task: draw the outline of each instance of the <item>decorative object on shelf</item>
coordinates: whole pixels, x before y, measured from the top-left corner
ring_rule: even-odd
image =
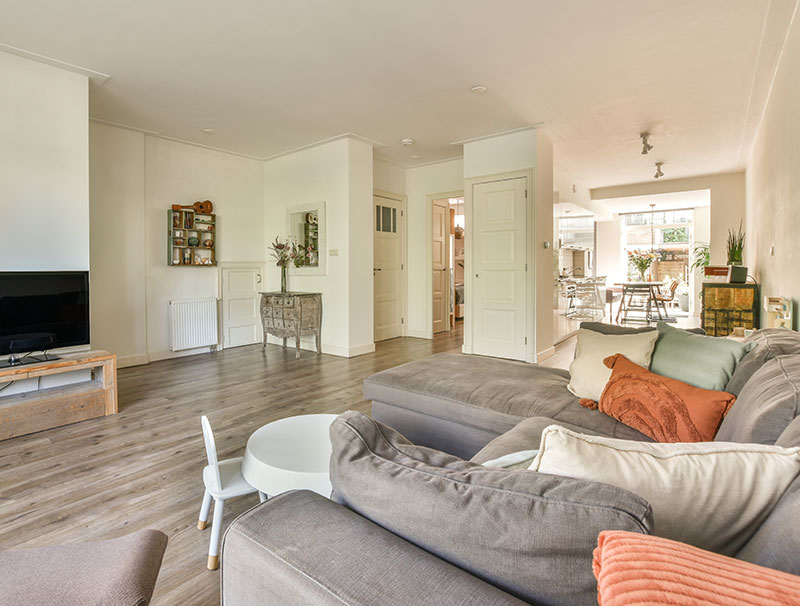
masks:
[[[188,210],[193,210],[195,213],[209,215],[213,212],[213,204],[210,200],[202,201],[203,202],[198,201],[190,205],[183,205],[173,204],[171,208],[173,211]]]
[[[281,293],[287,292],[287,275],[289,263],[293,263],[297,267],[302,265],[305,254],[290,237],[285,240],[281,240],[280,237],[276,237],[274,242],[269,247],[270,253],[277,265],[281,270]]]
[[[216,266],[215,240],[216,214],[198,212],[198,209],[210,211],[213,207],[211,201],[206,200],[189,206],[173,205],[168,212],[167,257],[167,264],[171,266]]]
[[[261,314],[264,336],[263,346],[266,347],[268,333],[283,340],[283,346],[286,347],[286,338],[295,337],[296,359],[300,358],[300,335],[315,334],[317,354],[321,353],[321,334],[322,308],[321,293],[282,292],[261,292]]]
[[[649,268],[658,255],[647,251],[633,250],[635,251],[628,251],[628,256],[629,264],[633,266],[639,273],[639,276],[642,282],[647,281],[646,273]]]
[[[745,233],[742,228],[742,222],[740,219],[740,224],[737,232],[733,232],[729,228],[728,232],[727,243],[727,259],[728,265],[742,265],[743,261],[743,252]]]

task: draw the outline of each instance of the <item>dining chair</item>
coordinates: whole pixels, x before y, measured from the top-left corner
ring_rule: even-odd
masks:
[[[666,307],[666,303],[671,302],[674,300],[676,290],[679,284],[678,280],[675,280],[671,283],[668,294],[655,294],[655,296],[650,299],[655,303],[657,310],[660,304],[661,309],[664,311],[665,317],[669,317]]]
[[[198,529],[202,530],[206,528],[212,497],[214,501],[214,513],[207,565],[208,570],[217,570],[219,563],[219,554],[221,529],[224,512],[224,503],[227,499],[253,493],[258,491],[245,480],[242,474],[242,463],[243,457],[239,457],[218,461],[215,441],[211,426],[207,417],[203,415],[201,419],[202,428],[208,464],[203,471],[203,479],[205,490],[198,523]],[[264,495],[259,493],[260,500],[264,501]]]

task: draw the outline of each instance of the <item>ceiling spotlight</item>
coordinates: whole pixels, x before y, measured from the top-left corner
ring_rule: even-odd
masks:
[[[486,93],[488,89],[487,88],[486,86],[482,85],[477,85],[468,89],[471,93],[480,95]]]
[[[411,159],[418,159],[421,157],[418,155],[410,155]]]
[[[648,141],[650,134],[649,132],[644,132],[639,134],[642,141],[642,146],[643,144],[641,155],[647,155],[649,151],[653,149],[653,147]]]
[[[211,135],[215,134],[215,130],[212,128],[203,128],[201,131],[201,133],[207,135]]]
[[[405,138],[401,140],[401,144],[405,146],[409,146],[414,145],[415,141],[411,138]]]
[[[654,177],[656,179],[657,179],[664,176],[664,174],[662,170],[663,162],[657,162],[655,163],[656,171]]]

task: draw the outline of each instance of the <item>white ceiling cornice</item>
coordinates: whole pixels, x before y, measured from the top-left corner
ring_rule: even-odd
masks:
[[[0,43],[0,51],[14,55],[37,62],[85,76],[96,86],[101,86],[107,82],[111,76],[94,70],[65,62],[43,55],[5,44]]]

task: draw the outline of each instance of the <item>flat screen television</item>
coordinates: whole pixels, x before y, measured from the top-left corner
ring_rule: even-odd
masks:
[[[89,344],[89,284],[88,271],[66,271],[52,272],[39,271],[35,272],[0,272],[0,355],[45,351],[57,348]],[[20,359],[13,355],[11,359]]]

